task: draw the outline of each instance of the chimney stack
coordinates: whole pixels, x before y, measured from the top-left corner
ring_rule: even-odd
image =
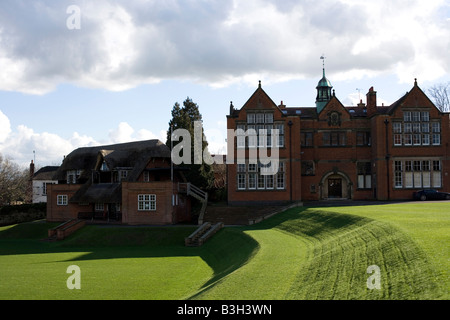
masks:
[[[367,116],[370,117],[377,113],[377,101],[376,92],[372,86],[369,90],[369,91],[366,96],[367,98]]]
[[[33,160],[31,160],[30,167],[30,181],[33,177],[35,172],[35,166]]]
[[[35,171],[35,166],[33,160],[31,160],[30,167],[28,184],[27,191],[27,197],[26,202],[28,203],[32,203],[33,197],[33,178]]]

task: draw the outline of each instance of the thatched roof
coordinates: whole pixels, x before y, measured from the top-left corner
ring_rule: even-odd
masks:
[[[74,196],[70,200],[70,202],[99,203],[121,203],[121,183],[113,183],[111,184],[86,184],[76,192]]]
[[[52,180],[55,174],[59,167],[57,166],[46,166],[37,171],[33,176],[33,180]]]
[[[81,177],[88,181],[91,175],[91,170],[98,169],[104,160],[110,169],[121,167],[133,168],[128,177],[129,182],[135,180],[146,166],[148,162],[151,158],[171,158],[170,150],[165,144],[158,140],[147,140],[135,142],[102,146],[78,148],[65,157],[64,161],[54,176],[54,180],[65,180],[67,171],[74,170],[82,170]]]

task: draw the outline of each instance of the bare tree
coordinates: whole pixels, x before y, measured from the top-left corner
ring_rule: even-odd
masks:
[[[23,201],[27,201],[29,196],[28,196],[27,192],[29,180],[29,174],[28,170],[21,170],[20,167],[9,159],[5,158],[0,154],[0,206],[7,204],[11,204],[15,202]]]
[[[435,105],[438,107],[441,112],[450,112],[450,103],[449,99],[450,93],[450,82],[446,83],[444,83],[438,84],[432,87],[428,90],[429,95],[431,96],[434,101]]]

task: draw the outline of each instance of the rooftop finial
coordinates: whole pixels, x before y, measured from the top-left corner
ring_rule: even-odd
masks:
[[[323,77],[325,77],[325,60],[326,58],[324,54],[321,54],[323,55],[319,58],[322,60],[323,64]]]
[[[417,78],[413,79],[415,80],[414,85],[417,86],[418,85],[417,80]]]
[[[321,54],[323,55],[319,58],[323,61],[323,69],[325,69],[325,60],[326,58],[324,54]]]
[[[259,80],[259,88],[261,88],[261,80]]]

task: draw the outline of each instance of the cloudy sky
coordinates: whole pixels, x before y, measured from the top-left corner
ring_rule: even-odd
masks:
[[[94,1],[2,0],[0,4],[0,153],[25,166],[35,157],[38,166],[58,165],[66,154],[78,147],[157,138],[164,141],[172,107],[189,97],[200,106],[209,143],[213,152],[224,152],[226,117],[231,100],[236,107],[241,107],[254,91],[261,79],[263,87],[275,102],[283,101],[289,106],[314,106],[315,88],[322,75],[322,54],[326,56],[326,72],[336,91],[337,97],[346,105],[355,104],[374,85],[380,103],[391,104],[411,88],[415,77],[424,91],[434,84],[450,82],[450,0],[215,0],[98,0]]]

